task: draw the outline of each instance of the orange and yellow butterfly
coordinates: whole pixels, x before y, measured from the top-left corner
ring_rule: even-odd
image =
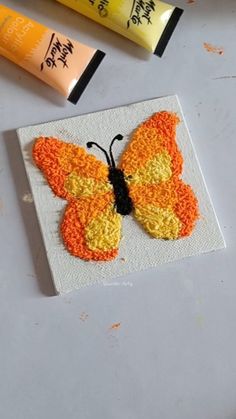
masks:
[[[113,139],[107,152],[98,144],[91,142],[87,143],[88,148],[95,146],[103,152],[106,158],[107,165],[77,145],[64,142],[55,138],[40,137],[36,141],[33,148],[33,157],[36,164],[42,171],[55,195],[68,201],[61,225],[61,233],[65,246],[71,254],[85,260],[102,261],[108,261],[117,257],[119,244],[121,237],[121,227],[122,217],[132,212],[135,218],[152,237],[159,239],[176,239],[188,236],[192,233],[198,216],[198,202],[190,186],[184,183],[180,178],[182,171],[183,159],[176,142],[176,126],[179,121],[177,114],[164,111],[153,115],[138,127],[122,156],[118,167],[116,167],[112,151],[112,147],[115,141],[124,138],[119,134]]]

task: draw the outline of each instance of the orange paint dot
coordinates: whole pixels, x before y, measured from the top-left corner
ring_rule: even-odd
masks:
[[[110,329],[115,330],[120,328],[121,324],[120,322],[116,323],[113,323],[110,328]]]

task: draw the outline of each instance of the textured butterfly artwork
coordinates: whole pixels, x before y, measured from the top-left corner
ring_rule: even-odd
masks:
[[[66,248],[71,254],[84,260],[93,261],[110,261],[117,257],[120,244],[123,216],[132,215],[151,238],[169,240],[175,240],[190,236],[195,227],[199,214],[197,199],[190,185],[185,184],[181,178],[183,167],[183,158],[176,141],[176,126],[180,122],[178,116],[173,112],[162,111],[152,115],[136,129],[117,166],[113,151],[114,142],[123,140],[122,134],[117,134],[111,142],[108,151],[95,142],[87,142],[87,148],[97,147],[103,154],[106,160],[106,164],[89,153],[82,147],[51,137],[41,137],[36,140],[33,149],[33,157],[36,164],[43,173],[52,190],[56,196],[68,201],[60,228],[62,238]]]

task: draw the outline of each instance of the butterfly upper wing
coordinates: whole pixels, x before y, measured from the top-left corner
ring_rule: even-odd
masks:
[[[183,163],[183,159],[176,142],[176,126],[180,119],[173,113],[164,111],[155,114],[142,124],[138,128],[123,155],[120,163],[120,167],[125,173],[129,186],[129,194],[133,202],[134,208],[134,216],[142,225],[147,232],[156,238],[173,239],[190,235],[195,225],[198,215],[198,205],[197,200],[190,186],[185,184],[180,178],[182,171]]]
[[[113,260],[117,255],[121,232],[121,216],[116,212],[114,204],[114,197],[112,191],[112,187],[108,180],[108,167],[93,156],[86,153],[84,149],[74,144],[64,142],[55,138],[49,138],[41,137],[36,140],[33,149],[33,157],[36,164],[42,171],[48,183],[56,195],[69,201],[65,211],[61,226],[61,234],[66,247],[72,255],[77,256],[85,260]]]
[[[33,149],[33,157],[36,164],[42,171],[50,186],[55,194],[60,197],[69,200],[75,197],[88,196],[99,193],[105,193],[111,190],[111,186],[108,181],[108,167],[94,156],[88,154],[83,148],[73,144],[62,141],[52,137],[40,137],[35,142]]]
[[[138,127],[122,156],[119,167],[123,170],[126,176],[132,176],[130,183],[150,183],[154,183],[166,180],[172,176],[178,176],[182,173],[183,159],[175,140],[176,126],[179,122],[178,115],[164,111],[155,114],[148,119]],[[147,166],[152,173],[150,177],[146,177],[147,173]]]

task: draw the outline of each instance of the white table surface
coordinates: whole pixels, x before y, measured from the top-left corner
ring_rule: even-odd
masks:
[[[236,211],[235,188],[236,124],[235,98],[236,84],[236,0],[197,0],[193,5],[181,0],[174,3],[185,8],[185,13],[162,59],[147,56],[139,47],[50,0],[4,0],[5,4],[78,39],[106,51],[108,55],[76,106],[64,102],[59,95],[38,80],[4,59],[0,60],[0,288],[0,419],[7,419],[211,419],[236,419],[236,334],[235,215]],[[227,243],[227,250],[179,261],[145,273],[134,274],[108,286],[97,286],[72,293],[64,297],[55,298],[33,203],[23,202],[23,197],[29,190],[15,130],[22,126],[85,113],[175,93],[179,95],[198,155]],[[208,53],[203,47],[205,41],[224,48],[224,55]],[[121,322],[119,329],[110,329],[111,324]]]

